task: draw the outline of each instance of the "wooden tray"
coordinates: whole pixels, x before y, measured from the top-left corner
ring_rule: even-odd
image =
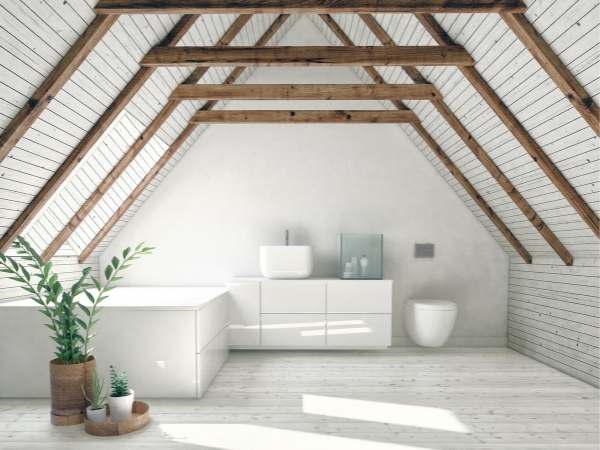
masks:
[[[112,422],[109,416],[105,422],[95,422],[85,419],[85,431],[89,434],[99,436],[114,436],[126,434],[140,429],[147,425],[149,421],[149,406],[147,403],[139,401],[134,401],[133,405],[132,414],[130,418],[126,420],[118,422]]]

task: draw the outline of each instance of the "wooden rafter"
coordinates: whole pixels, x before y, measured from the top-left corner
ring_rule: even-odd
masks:
[[[469,181],[423,126],[420,122],[412,125],[415,130],[423,140],[438,157],[445,167],[455,178],[463,188],[497,228],[513,247],[526,263],[531,264],[533,259],[530,254],[506,225],[481,196],[473,185]]]
[[[531,264],[532,258],[530,254],[472,185],[460,170],[452,161],[441,148],[434,139],[420,123],[413,123],[411,125],[466,191],[515,250],[523,259],[526,263]],[[352,41],[330,15],[322,14],[321,18],[338,38],[343,45],[348,46],[355,45]],[[377,83],[385,84],[385,81],[375,68],[366,65],[363,69]],[[425,82],[424,78],[415,68],[408,68],[415,78]],[[401,110],[408,109],[401,101],[393,101],[394,105]]]
[[[181,85],[176,88],[171,95],[170,99],[189,100],[195,99],[212,100],[385,100],[394,99],[431,100],[441,96],[437,89],[431,85],[404,84],[388,85],[374,84],[370,85],[362,84],[252,84],[234,85],[212,84],[199,84],[195,85]]]
[[[19,234],[23,231],[47,203],[57,190],[75,169],[87,154],[119,116],[129,102],[138,92],[156,69],[151,67],[142,67],[138,71],[77,145],[32,200],[11,225],[0,240],[0,251],[5,251]],[[193,25],[198,15],[184,15],[163,40],[161,45],[175,45]]]
[[[573,258],[571,254],[535,211],[512,183],[504,174],[494,161],[474,138],[442,99],[431,102],[439,113],[443,117],[474,155],[487,170],[535,228],[567,266],[573,264]],[[385,46],[395,46],[394,42],[372,15],[360,15],[366,25]],[[412,80],[416,83],[423,81],[424,77],[420,73]],[[406,73],[412,78],[411,74],[418,71],[413,67],[409,67]]]
[[[160,13],[169,14],[195,13],[202,14],[215,13],[224,14],[285,13],[289,14],[300,13],[412,13],[418,12],[431,13],[460,13],[519,12],[523,12],[527,9],[522,2],[517,0],[458,0],[453,1],[441,0],[331,0],[311,0],[295,1],[273,0],[119,0],[101,0],[96,7],[96,13],[101,14],[156,14]]]
[[[75,42],[56,66],[50,73],[0,135],[0,161],[4,160],[10,151],[27,131],[52,100],[59,92],[68,80],[118,18],[118,15],[97,15],[83,33]]]
[[[42,256],[45,260],[49,260],[67,240],[79,225],[93,209],[101,198],[135,158],[170,116],[181,102],[177,100],[169,100],[136,141],[131,146],[86,200],[44,251]],[[238,17],[223,35],[217,45],[228,45],[252,17],[248,15],[243,15]],[[194,84],[207,72],[209,68],[198,67],[186,79],[185,83]]]
[[[85,248],[82,252],[79,258],[80,263],[85,262],[97,246],[108,234],[153,179],[160,171],[186,140],[191,135],[198,125],[194,123],[189,123],[175,140],[128,196],[121,205],[103,226]],[[259,47],[267,44],[290,16],[286,14],[280,14],[267,30],[262,35],[258,40],[255,45]],[[247,67],[235,67],[222,84],[234,84]],[[218,102],[213,100],[204,104],[200,111],[210,111]]]
[[[486,101],[492,109],[518,141],[562,194],[595,234],[600,237],[600,220],[594,211],[572,186],[541,147],[533,138],[510,110],[480,74],[475,67],[458,67],[465,77]],[[456,45],[453,41],[431,14],[416,14],[417,18],[424,27],[439,45]],[[596,125],[598,119],[596,115]]]
[[[418,122],[418,117],[411,111],[375,110],[222,110],[218,111],[199,111],[189,120],[193,123],[293,123],[379,123],[385,124]]]
[[[600,137],[600,109],[593,99],[543,38],[523,14],[501,14],[504,21],[520,40],[556,84],[594,131]]]
[[[442,66],[472,65],[474,62],[470,55],[460,46],[449,47],[431,46],[392,47],[370,46],[357,47],[323,46],[283,46],[258,48],[254,46],[219,47],[159,47],[152,49],[141,61],[142,66],[204,66],[209,67],[232,66],[360,66],[368,65],[383,66],[405,65]]]

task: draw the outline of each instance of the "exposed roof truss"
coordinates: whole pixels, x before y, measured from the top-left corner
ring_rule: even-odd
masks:
[[[170,99],[82,204],[43,252],[46,260],[54,255],[94,209],[105,194],[184,101],[201,99],[208,100],[191,118],[189,122],[85,247],[80,257],[83,262],[111,230],[200,123],[279,122],[369,122],[408,123],[429,147],[516,252],[528,263],[532,261],[531,254],[483,197],[403,100],[429,100],[439,115],[443,118],[555,253],[569,266],[574,262],[572,254],[534,209],[447,104],[434,86],[416,66],[436,65],[457,67],[596,236],[600,235],[598,216],[562,173],[533,137],[474,66],[475,61],[464,49],[456,44],[431,14],[437,12],[497,12],[541,64],[592,129],[598,134],[598,107],[523,14],[525,5],[518,1],[473,1],[469,2],[407,1],[276,2],[264,0],[248,2],[196,1],[134,1],[102,0],[95,9],[100,13],[22,110],[0,136],[0,156],[6,156],[102,37],[121,14],[186,13],[159,45],[146,54],[138,71],[43,187],[2,236],[0,244],[3,250],[25,229],[142,88],[159,65],[191,65],[196,68],[170,95]],[[231,86],[249,65],[303,65],[330,64],[360,67],[375,84],[354,86],[316,85]],[[211,111],[219,101],[237,98],[270,99],[285,98],[330,99],[341,98],[390,100],[397,111]],[[319,13],[322,20],[344,46],[340,47],[267,47],[268,42],[289,17],[288,13]],[[412,12],[438,46],[400,47],[381,23],[371,13]],[[220,38],[214,47],[175,47],[196,21],[199,14],[241,13]],[[329,13],[357,13],[382,46],[359,46],[354,43]],[[227,47],[248,23],[254,13],[269,13],[282,12],[252,47]],[[373,66],[399,65],[414,84],[408,85],[389,84]],[[222,85],[198,85],[198,81],[213,67],[234,66]]]

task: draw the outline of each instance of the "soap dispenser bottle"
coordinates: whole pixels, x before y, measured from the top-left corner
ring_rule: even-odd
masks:
[[[360,275],[361,277],[365,277],[367,272],[367,268],[369,263],[369,261],[366,255],[362,255],[359,261],[360,267]]]

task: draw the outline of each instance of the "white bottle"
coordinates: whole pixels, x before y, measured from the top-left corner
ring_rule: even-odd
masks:
[[[369,262],[369,261],[366,255],[362,255],[359,261],[360,265],[360,275],[361,277],[365,277],[366,276],[366,272]]]
[[[346,262],[344,266],[343,277],[344,278],[352,278],[353,274],[352,273],[352,263],[350,262]]]
[[[354,277],[358,276],[359,271],[358,262],[358,257],[354,256],[351,258],[352,270],[352,276]]]

